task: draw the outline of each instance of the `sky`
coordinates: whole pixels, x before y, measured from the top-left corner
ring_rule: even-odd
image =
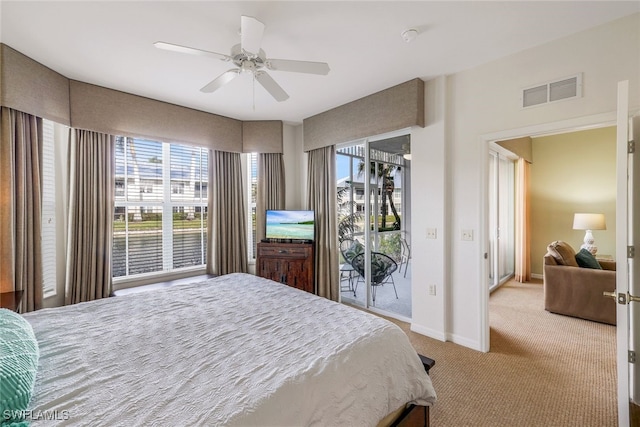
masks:
[[[350,157],[346,156],[341,155],[337,156],[336,167],[336,175],[337,180],[350,176],[350,172],[349,165]]]

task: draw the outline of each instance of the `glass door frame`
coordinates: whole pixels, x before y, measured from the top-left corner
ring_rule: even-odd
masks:
[[[492,292],[510,279],[515,271],[513,260],[515,260],[515,194],[514,190],[516,177],[515,168],[516,155],[495,144],[491,144],[489,151],[489,179],[488,183],[489,213],[489,233],[493,242],[489,239],[489,291]],[[503,198],[502,172],[503,172],[502,161],[507,161],[511,170],[508,174],[510,180],[507,184],[510,197],[505,206]],[[504,261],[500,253],[504,248],[507,244],[507,251],[512,250],[506,256],[511,258],[510,271],[503,275],[502,273]],[[507,221],[509,230],[503,230],[505,221]],[[505,220],[504,210],[509,211]]]
[[[377,239],[379,234],[377,229],[374,231],[371,226],[377,227],[377,219],[372,219],[372,191],[376,191],[376,200],[379,186],[377,172],[375,178],[376,183],[375,187],[372,186],[371,167],[371,143],[383,140],[407,135],[411,138],[411,128],[406,128],[400,130],[365,138],[355,140],[342,144],[336,146],[337,150],[343,147],[359,145],[364,145],[364,176],[363,180],[364,186],[364,225],[365,271],[371,271],[371,253],[378,240],[372,241],[372,239]],[[401,320],[410,322],[411,319],[401,314],[381,309],[373,306],[372,301],[370,274],[364,277],[365,291],[365,303],[362,307],[372,312]],[[404,223],[406,198],[405,182],[403,179],[403,191],[402,206],[403,220],[401,221],[401,228],[397,233],[402,233],[406,224],[402,225]],[[402,173],[404,178],[406,172],[406,165],[404,165]],[[378,205],[377,199],[374,204]]]

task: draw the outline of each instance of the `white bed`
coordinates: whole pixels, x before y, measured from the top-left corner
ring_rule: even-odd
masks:
[[[394,324],[378,317],[253,275],[231,274],[200,282],[24,314],[32,326],[40,348],[40,358],[35,388],[30,408],[37,413],[58,413],[59,425],[216,425],[305,426],[343,425],[374,426],[386,415],[409,403],[430,406],[435,402],[435,394],[429,377],[405,334]],[[36,421],[32,425],[52,425],[52,421]]]

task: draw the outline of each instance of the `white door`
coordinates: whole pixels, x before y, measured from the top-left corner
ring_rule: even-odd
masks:
[[[640,146],[640,115],[635,115],[631,121],[631,131],[629,141],[633,141],[633,148],[629,154],[630,183],[629,187],[630,201],[629,231],[630,239],[629,244],[637,254],[640,249],[640,197],[633,192],[640,188],[640,161],[636,156],[635,152]],[[630,391],[630,403],[640,407],[640,362],[636,359],[640,352],[640,301],[634,298],[633,303],[629,304],[629,332],[630,348],[636,356],[635,363],[629,365]],[[640,264],[637,260],[638,255],[634,254],[629,259],[629,292],[631,296],[640,297]],[[632,414],[631,419],[635,421],[635,425],[640,424],[640,420],[635,419]],[[637,410],[632,412],[638,414]]]
[[[635,362],[629,364],[630,403],[640,407],[640,369],[638,357],[640,353],[640,297],[640,263],[635,253],[640,250],[640,197],[633,192],[640,188],[640,161],[635,154],[640,144],[640,115],[635,115],[630,121],[629,141],[630,153],[628,154],[629,184],[628,192],[629,196],[628,243],[634,253],[628,254],[628,262],[629,272],[628,277],[629,291],[631,303],[628,305],[629,349],[635,357]],[[632,410],[631,420],[640,425],[640,420],[634,418]]]
[[[634,161],[634,149],[629,141],[640,139],[640,115],[629,119],[628,102],[628,80],[618,83],[617,147],[617,161],[616,244],[617,277],[616,281],[617,315],[617,357],[618,391],[618,420],[620,426],[630,426],[630,403],[640,404],[640,373],[634,356],[638,353],[640,340],[640,297],[640,285],[636,282],[640,280],[640,262],[634,262],[634,247],[640,243],[640,197],[634,194],[634,188],[640,188],[640,161]]]

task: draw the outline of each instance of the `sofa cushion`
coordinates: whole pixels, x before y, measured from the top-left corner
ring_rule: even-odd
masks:
[[[576,261],[580,267],[596,269],[603,269],[599,263],[593,255],[588,250],[583,248],[577,253],[575,257]]]
[[[555,258],[559,265],[564,265],[577,267],[579,266],[576,260],[576,254],[574,250],[570,245],[565,242],[561,241],[555,241],[548,245],[547,249],[549,254]]]

